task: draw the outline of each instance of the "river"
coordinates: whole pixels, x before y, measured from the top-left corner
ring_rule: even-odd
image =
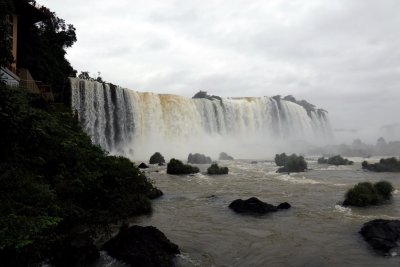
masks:
[[[177,257],[177,266],[199,266],[203,267],[214,266],[288,266],[292,267],[347,266],[400,266],[400,257],[384,257],[376,254],[362,238],[358,232],[364,223],[377,218],[390,219],[399,219],[400,203],[400,193],[396,190],[390,202],[380,206],[365,208],[345,208],[340,205],[346,191],[358,182],[367,181],[375,182],[385,180],[391,182],[396,189],[400,189],[400,174],[386,173],[374,173],[361,170],[361,159],[354,158],[355,164],[351,166],[330,166],[317,164],[315,159],[308,159],[310,171],[303,173],[279,174],[275,172],[277,168],[271,160],[254,163],[250,160],[220,161],[219,166],[229,166],[229,175],[209,176],[205,174],[208,165],[198,165],[202,173],[191,176],[175,176],[166,174],[166,167],[152,166],[144,172],[165,195],[153,202],[154,211],[152,215],[134,218],[131,222],[142,226],[153,225],[163,232],[169,239],[180,247],[182,254]],[[293,208],[262,216],[253,216],[236,214],[227,207],[234,200],[238,198],[246,199],[253,196],[271,204],[277,205],[282,202],[289,202]]]

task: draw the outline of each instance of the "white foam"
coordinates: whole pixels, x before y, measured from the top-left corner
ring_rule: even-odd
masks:
[[[352,215],[352,211],[351,208],[347,207],[344,207],[340,205],[335,205],[335,210],[341,213],[344,213],[346,215]]]
[[[280,175],[276,177],[276,178],[282,181],[284,181],[296,184],[321,184],[321,182],[311,179],[305,178],[304,176],[300,177],[293,177],[289,175]]]

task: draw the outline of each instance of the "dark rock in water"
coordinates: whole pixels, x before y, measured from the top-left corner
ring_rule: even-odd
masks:
[[[390,158],[383,159],[385,158],[380,159],[379,163],[370,164],[366,161],[362,161],[362,168],[370,171],[377,172],[400,172],[400,160],[398,160],[394,157]]]
[[[99,252],[94,244],[93,239],[90,238],[88,234],[82,233],[74,234],[69,237],[60,244],[55,246],[54,251],[54,256],[50,262],[56,266],[66,267],[75,266],[85,266],[92,263],[98,259],[100,255]]]
[[[277,209],[287,209],[291,208],[291,205],[289,203],[285,202],[282,203],[277,206]]]
[[[251,161],[251,164],[257,164],[259,162],[255,161]]]
[[[190,174],[197,173],[199,172],[199,168],[197,167],[185,164],[178,160],[173,158],[174,159],[171,159],[167,166],[167,173],[170,174],[180,175],[181,174]]]
[[[162,153],[157,152],[153,154],[150,158],[149,163],[152,164],[163,164],[165,163],[165,159],[164,158],[161,154]]]
[[[234,160],[234,159],[233,157],[228,155],[227,153],[223,152],[221,152],[219,156],[219,160]]]
[[[228,174],[229,170],[228,167],[219,167],[218,164],[215,163],[213,164],[207,169],[207,173],[210,175],[219,175]]]
[[[119,260],[121,260],[135,267],[168,267],[173,266],[173,259],[175,255],[180,253],[178,246],[169,241],[165,235],[155,227],[149,226],[145,227],[137,226],[128,227],[124,226],[116,236],[104,244],[102,248],[104,250],[111,256]]]
[[[148,198],[151,199],[155,199],[163,195],[163,192],[160,190],[156,188],[153,188],[147,195]]]
[[[246,200],[238,199],[234,200],[229,206],[229,208],[233,209],[235,212],[240,213],[250,213],[263,214],[271,212],[275,212],[278,210],[276,206],[263,202],[258,199],[254,197],[253,197]]]
[[[206,156],[202,154],[197,153],[193,154],[190,153],[188,156],[188,163],[197,164],[210,164],[212,163],[212,159],[211,158]]]
[[[371,221],[364,224],[360,232],[366,242],[367,242],[371,245],[373,249],[382,254],[386,255],[390,255],[391,250],[398,249],[400,242],[400,220],[389,220],[377,219]]]
[[[192,98],[194,99],[198,98],[197,99],[201,98],[211,100],[211,101],[213,100],[217,100],[222,101],[222,98],[218,96],[212,95],[208,95],[206,91],[201,91],[201,90],[195,94]]]
[[[138,168],[143,169],[149,168],[146,164],[142,162],[138,167]]]

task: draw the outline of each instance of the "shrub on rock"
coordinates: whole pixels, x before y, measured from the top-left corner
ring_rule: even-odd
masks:
[[[342,156],[338,155],[330,157],[327,159],[326,159],[323,157],[318,159],[318,163],[320,164],[324,164],[337,165],[335,166],[342,165],[352,165],[354,162],[344,158]]]
[[[234,160],[234,158],[226,153],[225,152],[221,152],[219,156],[219,160]]]
[[[275,157],[275,162],[277,166],[285,166],[286,162],[287,162],[288,156],[284,153],[280,154],[276,154]]]
[[[218,164],[215,163],[213,164],[207,169],[207,173],[210,175],[219,175],[228,174],[229,170],[228,167],[219,167]]]
[[[164,158],[161,154],[162,153],[156,152],[150,157],[149,163],[152,164],[163,164],[165,163],[165,159]]]
[[[371,164],[370,165],[367,161],[363,161],[362,164],[362,168],[365,169],[376,172],[400,172],[400,161],[398,160],[394,157],[390,158],[382,159],[381,158],[379,163]]]
[[[197,153],[193,154],[190,153],[188,156],[188,163],[197,164],[211,164],[212,162],[211,158],[206,156],[202,154]]]
[[[199,172],[199,168],[197,167],[185,164],[184,164],[179,160],[173,158],[170,161],[167,165],[167,173],[169,174],[173,174],[177,175],[182,174],[188,174],[197,173]]]
[[[278,169],[277,172],[304,172],[307,168],[307,163],[304,158],[303,156],[297,156],[296,154],[292,154],[291,156],[285,158],[284,160],[285,162],[283,167]],[[284,153],[279,156],[280,157],[278,161],[280,163],[282,163],[281,159],[284,158],[281,156],[285,154]]]
[[[390,183],[385,181],[381,181],[373,185],[369,182],[365,182],[359,183],[352,188],[353,189],[348,190],[345,196],[345,200],[343,203],[344,206],[353,206],[364,207],[370,205],[375,205],[382,204],[386,200],[390,199],[394,188]]]

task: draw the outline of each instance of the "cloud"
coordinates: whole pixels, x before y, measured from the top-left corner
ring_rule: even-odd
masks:
[[[179,94],[191,97],[199,89],[223,96],[266,96],[291,94],[299,98],[308,100],[317,106],[328,109],[334,128],[354,128],[379,127],[383,124],[398,123],[398,100],[400,96],[400,38],[398,31],[400,24],[400,2],[396,0],[336,0],[294,0],[290,1],[276,0],[265,1],[223,0],[165,0],[109,1],[99,0],[77,1],[60,1],[41,0],[40,2],[77,27],[78,41],[68,52],[68,57],[77,70],[100,71],[105,80],[136,90]]]

